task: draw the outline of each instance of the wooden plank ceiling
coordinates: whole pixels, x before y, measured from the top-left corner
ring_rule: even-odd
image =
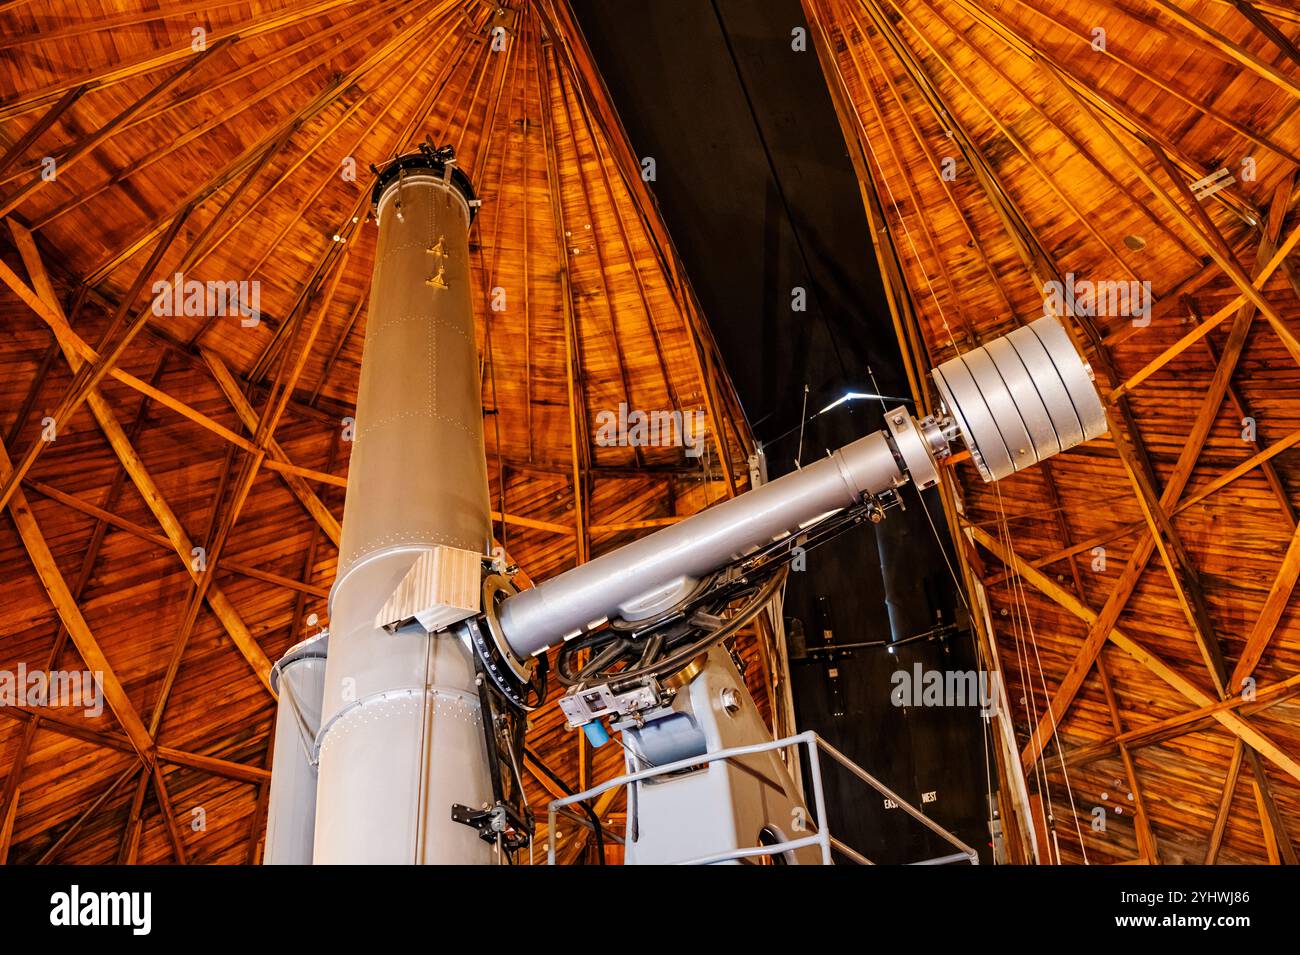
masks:
[[[1112,434],[993,486],[964,465],[950,510],[961,515],[964,563],[985,593],[991,613],[984,637],[1005,677],[1011,717],[997,728],[1012,737],[1030,802],[1046,801],[1055,824],[1040,853],[1072,862],[1293,862],[1300,829],[1300,617],[1293,591],[1300,562],[1300,370],[1300,285],[1292,252],[1300,232],[1296,170],[1300,155],[1300,15],[1287,3],[1162,0],[803,0],[809,26],[850,146],[914,383],[934,365],[1044,314],[1045,283],[1067,279],[1151,283],[1151,318],[1064,310],[1107,401]],[[1222,168],[1227,186],[1202,199],[1191,185]]]
[[[471,237],[488,457],[498,538],[528,575],[538,580],[746,487],[751,436],[656,208],[565,1],[398,0],[384,4],[318,0],[0,3],[0,280],[0,435],[7,455],[0,465],[0,669],[102,670],[108,707],[98,719],[69,708],[0,707],[0,858],[15,861],[254,862],[264,829],[269,734],[275,710],[265,670],[289,646],[325,625],[349,458],[345,430],[355,399],[371,272],[370,167],[425,141],[452,144],[484,201]],[[673,447],[598,447],[595,416],[625,403],[631,408],[705,413],[710,444],[698,460]],[[260,281],[261,320],[151,315],[151,283],[178,271],[198,281]],[[529,747],[571,786],[613,774],[622,764],[616,745],[590,755],[564,727],[553,703],[535,715]],[[557,787],[530,780],[539,807]],[[748,669],[761,697],[762,666]]]

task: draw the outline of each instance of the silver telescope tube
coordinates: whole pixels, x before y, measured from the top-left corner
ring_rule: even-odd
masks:
[[[921,490],[938,482],[935,455],[947,455],[949,436],[960,435],[985,481],[997,480],[1107,432],[1106,416],[1088,367],[1055,317],[1045,317],[938,366],[932,374],[950,420],[917,422],[902,408],[886,412],[887,429],[854,441],[820,461],[711,508],[506,599],[497,610],[501,634],[521,660],[616,615],[631,621],[648,617],[680,600],[707,574],[834,511],[912,480]]]
[[[376,248],[337,575],[330,598],[331,636],[320,711],[319,758],[313,861],[319,864],[488,863],[493,849],[475,830],[451,819],[451,804],[480,806],[492,799],[472,650],[457,639],[432,638],[420,627],[406,626],[391,634],[376,618],[420,561],[433,558],[441,567],[469,563],[475,596],[491,530],[472,299],[473,287],[468,237],[474,207],[472,186],[446,156],[418,153],[400,157],[384,168],[375,189]],[[433,574],[422,603],[445,621],[473,613],[449,582],[463,575]]]
[[[499,625],[512,650],[523,659],[616,613],[630,620],[650,615],[684,595],[703,576],[825,514],[852,505],[865,493],[878,493],[905,483],[904,472],[884,431],[861,438],[817,462],[604,555],[504,601],[498,610]]]

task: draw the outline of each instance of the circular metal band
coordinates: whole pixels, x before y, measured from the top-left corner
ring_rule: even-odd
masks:
[[[1050,415],[1028,371],[1013,345],[1004,337],[988,343],[985,351],[996,367],[1017,409],[1034,448],[1036,460],[1041,460],[1061,451],[1061,445]]]
[[[1040,340],[1060,375],[1082,426],[1085,441],[1100,436],[1108,431],[1104,408],[1088,371],[1065,330],[1055,318],[1045,317],[1032,323],[1028,327]]]
[[[1085,441],[1083,429],[1068,393],[1057,369],[1039,338],[1027,326],[1016,329],[1004,339],[1012,345],[1027,371],[1040,398],[1050,417],[1061,449],[1067,449]]]
[[[468,206],[471,222],[477,210],[477,197],[471,181],[466,173],[454,164],[436,158],[428,153],[420,151],[399,156],[388,163],[379,171],[372,193],[372,205],[378,208],[381,198],[390,186],[394,186],[404,174],[426,174],[447,182],[457,190]]]
[[[516,595],[518,591],[505,576],[493,574],[486,577],[483,583],[483,611],[481,615],[468,618],[456,625],[469,639],[484,669],[495,686],[515,705],[527,713],[535,709],[544,701],[538,697],[535,703],[530,703],[530,697],[538,696],[544,691],[532,680],[546,660],[521,661],[516,655],[505,638],[497,617],[497,598]]]
[[[1050,315],[941,364],[931,374],[984,481],[994,481],[1102,434],[1108,429],[1105,411],[1087,366],[1062,325]]]
[[[963,440],[984,480],[990,482],[1006,476],[1014,471],[1010,455],[988,407],[966,364],[959,357],[943,364],[932,372],[947,407],[959,424]]]
[[[1003,440],[1013,470],[1020,470],[1036,463],[1038,459],[1035,447],[1015,401],[986,348],[971,350],[961,357],[980,391],[982,397]]]
[[[921,433],[915,420],[903,406],[886,412],[885,421],[898,451],[913,482],[920,491],[936,485],[939,479],[938,471],[928,443]]]

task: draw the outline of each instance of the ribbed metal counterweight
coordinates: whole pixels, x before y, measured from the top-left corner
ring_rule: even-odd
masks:
[[[946,407],[957,422],[964,441],[985,481],[995,481],[1107,432],[1106,415],[1088,368],[1057,319],[1046,316],[1003,337],[947,361],[931,373]]]

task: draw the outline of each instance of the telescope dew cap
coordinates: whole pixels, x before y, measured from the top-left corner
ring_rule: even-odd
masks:
[[[1050,315],[948,361],[933,369],[932,376],[944,404],[956,422],[970,455],[986,483],[999,479],[1107,432],[1105,411],[1088,368],[1058,320]]]

